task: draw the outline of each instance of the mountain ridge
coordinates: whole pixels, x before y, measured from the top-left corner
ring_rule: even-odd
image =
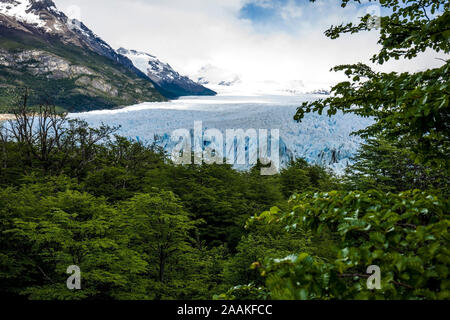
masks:
[[[155,83],[165,90],[171,95],[178,96],[198,95],[209,96],[216,95],[216,92],[207,88],[200,84],[195,82],[188,77],[180,74],[176,71],[167,63],[160,60],[155,56],[147,53],[134,50],[130,50],[120,47],[116,52],[128,58],[133,62],[134,66],[146,75]]]
[[[69,111],[83,111],[97,109],[108,109],[148,101],[166,101],[167,99],[159,88],[127,58],[119,54],[111,47],[80,21],[68,18],[63,12],[59,11],[51,0],[0,0],[0,104],[9,105],[14,103],[8,91],[15,88],[28,87],[37,94],[34,103],[39,103],[43,94],[54,99],[53,103],[62,107]]]

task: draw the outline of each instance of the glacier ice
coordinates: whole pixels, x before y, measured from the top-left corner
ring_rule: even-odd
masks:
[[[119,134],[128,138],[147,143],[155,142],[166,150],[170,154],[176,143],[171,140],[171,135],[175,130],[182,129],[193,130],[195,121],[202,121],[203,130],[212,129],[218,129],[225,135],[226,129],[270,129],[280,129],[280,150],[281,166],[286,165],[290,159],[301,157],[311,163],[323,165],[331,168],[341,174],[351,161],[361,142],[361,138],[350,134],[371,125],[372,120],[368,118],[362,118],[356,115],[339,113],[331,118],[326,115],[320,115],[315,113],[307,114],[301,123],[294,122],[293,118],[297,108],[303,102],[319,98],[321,96],[304,94],[300,96],[258,95],[237,96],[233,95],[220,95],[213,97],[186,97],[168,102],[152,103],[145,103],[118,110],[105,110],[74,114],[69,115],[85,120],[93,126],[98,126],[103,123],[113,126],[120,126]]]

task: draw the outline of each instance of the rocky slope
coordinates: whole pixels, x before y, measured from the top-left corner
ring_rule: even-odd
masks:
[[[167,63],[161,61],[154,56],[147,53],[124,49],[125,48],[121,48],[116,51],[118,53],[129,58],[138,69],[148,76],[151,80],[157,84],[170,95],[176,97],[181,96],[198,95],[209,96],[217,93],[193,81],[187,77],[181,75],[177,72]]]
[[[161,94],[159,86],[151,81],[148,77],[135,67],[129,59],[119,54],[80,21],[70,19],[63,13],[57,9],[51,0],[0,0],[0,104],[5,105],[11,104],[14,88],[27,86],[34,91],[32,103],[39,103],[45,99],[70,111],[82,111],[96,109],[112,108],[147,101],[163,101],[167,99]]]

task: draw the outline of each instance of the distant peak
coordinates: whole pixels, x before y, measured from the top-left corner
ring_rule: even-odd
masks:
[[[156,59],[156,56],[154,56],[148,53],[135,50],[129,49],[131,50],[126,49],[122,47],[120,47],[116,52],[122,55],[126,55],[143,56],[149,57],[155,59]]]
[[[16,11],[22,10],[28,13],[33,10],[45,10],[49,9],[53,11],[56,10],[56,4],[51,0],[0,0],[0,5],[6,8],[5,12],[9,10]]]
[[[122,47],[121,47],[115,51],[117,51],[117,53],[124,55],[128,54],[129,52],[128,50]]]
[[[0,15],[4,15],[13,19],[19,22],[27,24],[34,27],[53,29],[47,26],[48,17],[53,17],[56,19],[62,19],[65,15],[56,9],[55,3],[51,0],[0,0]]]
[[[21,1],[29,2],[32,8],[38,9],[55,8],[57,8],[56,7],[55,3],[51,0],[23,0]]]

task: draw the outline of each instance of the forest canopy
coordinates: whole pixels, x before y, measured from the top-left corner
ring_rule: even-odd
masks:
[[[23,91],[14,110],[15,119],[0,125],[0,297],[50,300],[121,299],[129,300],[170,299],[400,299],[450,299],[448,270],[450,259],[449,232],[449,61],[445,59],[440,67],[413,73],[379,72],[362,63],[338,66],[333,70],[345,72],[349,80],[333,86],[331,97],[302,104],[294,118],[300,122],[307,112],[326,112],[332,117],[339,110],[375,119],[374,124],[359,133],[365,140],[345,175],[338,176],[326,168],[295,158],[275,176],[260,176],[260,163],[248,171],[236,171],[229,165],[174,165],[163,151],[155,145],[147,145],[117,135],[117,128],[106,126],[92,128],[84,121],[69,118],[47,103],[31,109],[27,101],[31,92]],[[380,18],[380,50],[371,61],[380,64],[393,59],[412,59],[426,50],[449,54],[449,2],[437,0],[381,0],[376,2],[389,13]],[[358,23],[333,26],[324,34],[334,40],[343,34],[368,31],[369,14]],[[79,266],[82,272],[82,289],[71,291],[66,288],[67,268],[71,265]],[[380,269],[380,288],[369,288],[367,282],[371,265]],[[351,1],[342,0],[343,8]]]

